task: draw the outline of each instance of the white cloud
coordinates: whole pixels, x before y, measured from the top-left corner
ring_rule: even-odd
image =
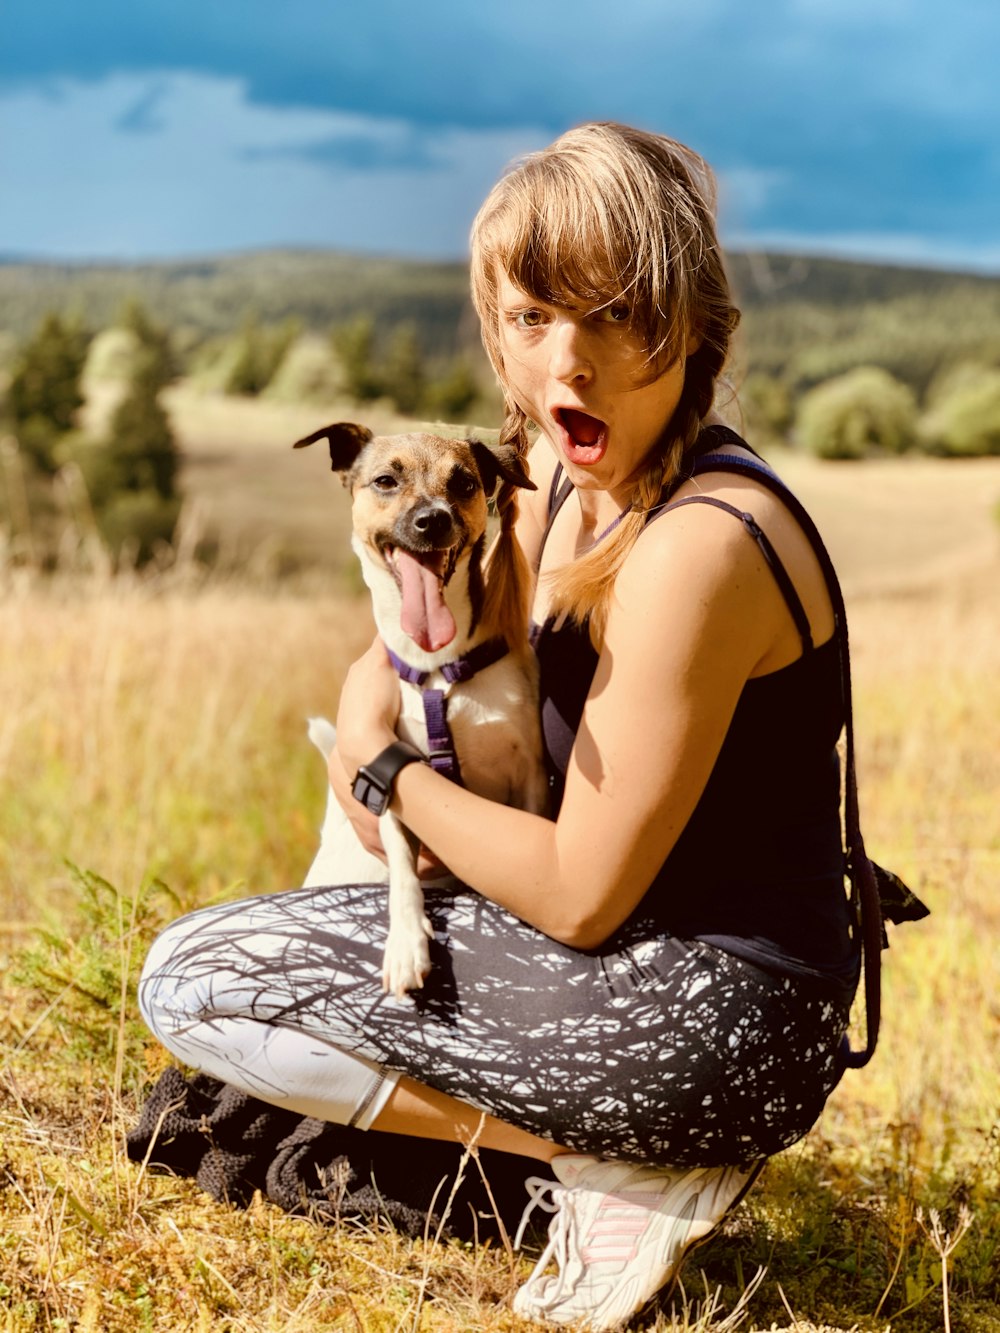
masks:
[[[97,84],[62,80],[43,91],[19,92],[0,99],[0,121],[5,127],[5,204],[0,225],[0,250],[54,256],[135,257],[284,244],[330,246],[448,256],[464,253],[468,227],[477,204],[510,159],[548,141],[543,130],[415,130],[405,122],[330,111],[264,107],[248,103],[241,81],[174,73],[153,76],[116,74]],[[361,165],[370,150],[375,166]]]
[[[744,166],[724,169],[718,173],[719,191],[719,213],[721,225],[741,228],[752,224],[754,216],[763,212],[767,207],[775,190],[786,183],[789,174],[784,170]]]

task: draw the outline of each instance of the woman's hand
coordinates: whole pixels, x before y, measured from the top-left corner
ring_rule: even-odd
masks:
[[[329,780],[335,796],[364,848],[384,862],[385,856],[379,832],[379,819],[354,798],[352,792],[353,781],[361,765],[371,760],[396,739],[395,727],[400,707],[399,680],[380,639],[376,638],[370,648],[349,668],[341,693],[336,726],[338,740],[329,758]],[[422,878],[434,878],[442,873],[442,863],[423,847],[416,867]]]
[[[372,759],[396,739],[396,727],[400,706],[399,680],[380,639],[376,638],[368,649],[348,670],[341,692],[336,723],[337,747],[343,768],[352,780],[359,767]]]

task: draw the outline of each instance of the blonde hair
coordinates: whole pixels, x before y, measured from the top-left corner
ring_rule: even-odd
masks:
[[[495,186],[479,211],[472,228],[472,296],[481,324],[484,346],[505,390],[507,382],[500,339],[498,283],[502,273],[526,293],[546,302],[599,307],[623,300],[628,304],[630,327],[646,347],[651,381],[698,344],[687,358],[682,396],[664,434],[661,448],[651,454],[631,496],[632,510],[606,540],[559,571],[553,587],[553,607],[580,621],[588,619],[595,644],[601,643],[617,574],[664,487],[677,477],[711,407],[740,313],[734,308],[714,225],[715,185],[712,171],[699,155],[673,139],[613,123],[591,123],[570,130],[549,147],[524,159]],[[501,439],[525,453],[528,446],[528,419],[507,393]],[[517,503],[511,487],[501,488],[497,503],[511,536]]]

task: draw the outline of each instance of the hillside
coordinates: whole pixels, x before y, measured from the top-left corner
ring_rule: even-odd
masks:
[[[0,327],[9,343],[26,337],[48,310],[77,310],[94,330],[112,323],[126,298],[138,296],[158,320],[185,334],[185,343],[233,331],[251,311],[266,325],[292,317],[320,332],[363,313],[372,316],[380,335],[406,320],[416,324],[425,353],[443,357],[478,341],[476,322],[468,299],[465,263],[431,263],[326,251],[260,251],[198,260],[135,264],[66,264],[0,261]],[[922,391],[939,366],[953,359],[1000,360],[1000,278],[800,256],[731,254],[730,268],[744,319],[742,361],[752,370],[781,375],[796,389],[863,361],[881,364]]]
[[[468,278],[465,264],[425,263],[328,251],[267,251],[194,260],[133,264],[0,263],[0,328],[20,339],[29,333],[48,310],[80,311],[88,325],[96,330],[112,323],[125,300],[137,296],[162,324],[202,337],[230,333],[252,312],[266,325],[295,316],[305,327],[321,331],[362,314],[370,314],[382,330],[408,320],[417,324],[427,352],[450,354],[462,340],[477,336],[474,316],[468,302]]]

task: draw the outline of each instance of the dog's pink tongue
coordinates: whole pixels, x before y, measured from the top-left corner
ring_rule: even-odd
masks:
[[[457,631],[456,623],[442,596],[441,584],[435,572],[406,552],[397,548],[395,555],[395,564],[400,576],[402,588],[402,607],[401,624],[404,631],[425,651],[436,651],[451,642]]]

